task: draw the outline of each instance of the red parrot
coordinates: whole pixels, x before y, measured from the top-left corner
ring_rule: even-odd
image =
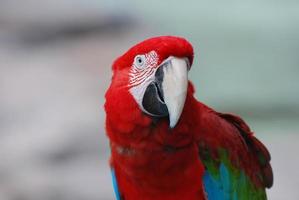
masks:
[[[113,75],[111,84],[105,95],[106,129],[110,141],[111,153],[110,162],[115,193],[117,200],[267,200],[265,188],[270,188],[273,183],[273,175],[270,163],[270,154],[264,145],[258,140],[245,122],[239,116],[217,112],[195,99],[194,94],[194,87],[187,77],[193,62],[193,47],[185,38],[171,36],[162,36],[148,39],[134,46],[116,60],[113,64]]]

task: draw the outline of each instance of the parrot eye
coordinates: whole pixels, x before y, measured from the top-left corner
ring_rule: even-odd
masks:
[[[137,55],[134,60],[134,65],[139,68],[140,68],[140,69],[144,67],[145,61],[145,56],[143,55]]]

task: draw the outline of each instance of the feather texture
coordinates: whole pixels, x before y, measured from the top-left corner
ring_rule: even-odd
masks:
[[[266,194],[264,189],[255,187],[254,183],[252,182],[242,169],[237,169],[232,165],[227,156],[224,152],[220,157],[221,163],[219,167],[213,160],[206,161],[208,160],[203,160],[204,163],[206,163],[206,170],[203,179],[204,186],[208,200],[252,200],[250,199],[259,200],[266,200]]]
[[[133,60],[135,56],[153,51],[157,52],[159,58],[157,65],[170,56],[188,58],[191,66],[193,59],[193,48],[185,39],[171,36],[164,36],[147,40],[133,47],[126,53],[115,61],[113,65],[113,75],[112,82],[106,94],[105,110],[106,114],[106,129],[111,145],[111,158],[110,163],[112,170],[112,176],[117,200],[232,200],[266,200],[265,188],[271,187],[273,183],[273,175],[270,163],[270,154],[264,145],[256,139],[246,123],[239,117],[234,115],[218,113],[195,99],[194,94],[194,87],[189,81],[186,100],[180,119],[174,128],[169,129],[169,121],[167,117],[157,118],[149,116],[142,111],[129,91],[129,76]]]
[[[111,173],[113,186],[116,198],[116,200],[122,200],[119,192],[118,185],[114,169],[112,167],[111,169]]]

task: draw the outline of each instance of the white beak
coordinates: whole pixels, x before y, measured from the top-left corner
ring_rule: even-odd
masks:
[[[168,110],[169,116],[170,128],[174,128],[178,122],[182,113],[186,99],[188,82],[188,61],[184,58],[170,57],[165,61],[170,63],[163,68],[164,75],[162,85],[164,96],[164,100]]]

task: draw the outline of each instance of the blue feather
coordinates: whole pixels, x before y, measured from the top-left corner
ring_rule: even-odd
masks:
[[[114,169],[112,168],[111,170],[112,180],[114,191],[116,196],[116,200],[121,200],[121,199],[119,191],[116,177]]]
[[[203,179],[205,191],[209,200],[231,200],[230,196],[232,191],[232,186],[231,184],[229,172],[227,168],[224,164],[221,164],[219,168],[219,172],[220,178],[218,179],[210,174],[208,170],[206,170]],[[233,200],[237,200],[237,196],[233,194]]]

